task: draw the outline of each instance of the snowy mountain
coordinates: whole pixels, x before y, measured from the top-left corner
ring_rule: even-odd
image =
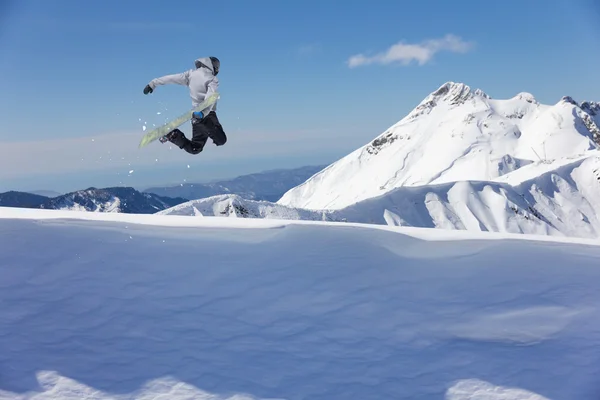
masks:
[[[282,196],[278,204],[293,207],[311,209],[340,209],[361,201],[387,193],[399,187],[412,187],[462,181],[492,181],[538,160],[554,160],[578,155],[598,148],[600,141],[600,104],[592,102],[578,103],[566,96],[554,105],[541,105],[530,93],[520,93],[508,100],[495,100],[479,89],[474,90],[462,83],[448,82],[425,98],[412,112],[372,141],[332,164]]]
[[[179,198],[172,198],[160,196],[150,193],[142,193],[130,187],[115,187],[99,189],[91,188],[70,193],[49,199],[38,207],[45,209],[70,210],[76,210],[98,212],[135,213],[139,213],[143,214],[154,213],[187,201],[187,199]]]
[[[600,351],[600,246],[597,241],[515,235],[318,222],[220,218],[186,218],[169,216],[0,208],[0,297],[0,399],[38,400],[65,399],[123,400],[128,399],[209,399],[214,400],[299,399],[597,400]]]
[[[500,181],[463,181],[414,187],[401,187],[378,197],[372,198],[336,211],[349,221],[432,228],[519,233],[542,235],[595,238],[600,238],[600,153],[571,160],[562,160],[552,164],[536,163],[504,176]]]
[[[413,187],[401,187],[376,197],[368,199],[338,210],[312,210],[290,207],[271,202],[245,200],[239,196],[223,195],[183,203],[157,213],[166,215],[210,216],[296,220],[316,220],[477,231],[483,231],[591,238],[600,238],[600,153],[592,153],[575,158],[566,158],[553,162],[536,162],[503,176],[496,181],[464,181]]]
[[[141,213],[153,213],[193,199],[202,198],[223,194],[237,194],[247,199],[276,201],[288,190],[303,182],[318,171],[322,170],[325,166],[305,166],[300,168],[290,169],[278,169],[240,176],[232,179],[203,184],[186,184],[168,187],[158,187],[150,188],[140,192],[132,188],[119,187],[98,189],[94,188],[72,192],[62,195],[58,193],[49,191],[42,191],[35,193],[11,191],[0,194],[0,206],[54,209],[67,209],[106,212]]]
[[[249,200],[237,195],[217,195],[206,198],[186,202],[156,213],[160,215],[201,216],[220,217],[243,218],[256,218],[290,220],[327,220],[334,221],[336,217],[327,212],[322,212],[311,210],[307,210],[284,206],[271,202],[265,201]]]
[[[73,192],[51,198],[23,192],[8,192],[0,194],[0,206],[68,210],[78,210],[96,212],[140,213],[145,214],[154,213],[187,201],[183,198],[168,198],[149,193],[142,193],[130,187],[114,187],[102,189],[92,188]]]
[[[300,184],[325,167],[326,166],[305,166],[300,168],[271,170],[252,174],[244,175],[228,180],[222,180],[210,183],[201,184],[199,183],[178,185],[167,187],[155,187],[144,190],[144,192],[169,197],[180,197],[190,199],[199,199],[224,194],[236,194],[241,196],[246,199],[257,200],[277,201],[288,190]]]
[[[41,195],[25,192],[11,191],[7,191],[9,192],[0,193],[0,206],[9,207],[17,207],[36,208],[43,203],[48,200],[48,197]]]

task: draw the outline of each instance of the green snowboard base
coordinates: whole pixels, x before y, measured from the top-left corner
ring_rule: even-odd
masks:
[[[163,136],[169,132],[185,123],[187,121],[191,120],[193,112],[203,111],[214,104],[218,100],[220,96],[218,92],[215,92],[205,99],[202,103],[169,122],[146,133],[142,138],[139,145],[139,149],[143,147]]]

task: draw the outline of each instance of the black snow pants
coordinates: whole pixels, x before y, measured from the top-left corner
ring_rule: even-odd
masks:
[[[192,140],[187,139],[182,131],[178,129],[176,129],[171,132],[169,141],[180,148],[191,154],[198,154],[202,151],[208,139],[211,138],[214,144],[218,146],[225,145],[227,138],[215,112],[213,110],[201,120],[194,118],[192,120]]]

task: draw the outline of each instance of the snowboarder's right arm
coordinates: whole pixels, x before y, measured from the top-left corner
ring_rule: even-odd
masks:
[[[144,89],[144,94],[152,93],[155,88],[160,85],[175,84],[186,86],[190,85],[189,84],[189,71],[181,73],[168,75],[153,79]]]

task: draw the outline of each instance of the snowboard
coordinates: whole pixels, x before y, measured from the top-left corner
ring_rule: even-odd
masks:
[[[174,119],[146,133],[142,138],[139,144],[139,149],[158,139],[174,129],[179,127],[187,121],[191,120],[193,112],[203,111],[214,104],[220,97],[219,93],[215,92],[205,99],[202,103]]]

